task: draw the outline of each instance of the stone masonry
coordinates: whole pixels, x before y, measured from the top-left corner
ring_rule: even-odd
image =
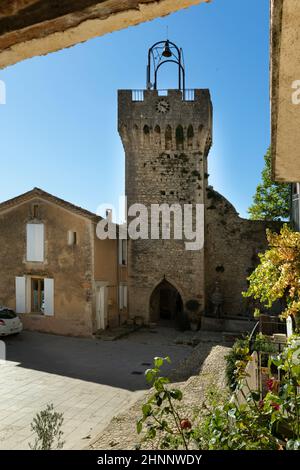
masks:
[[[126,153],[126,191],[128,206],[138,203],[143,204],[149,208],[151,204],[189,204],[204,203],[207,183],[207,157],[211,142],[212,126],[212,107],[208,90],[195,90],[194,100],[185,101],[180,90],[169,90],[167,96],[159,96],[157,91],[144,91],[142,100],[136,101],[131,91],[121,91],[119,93],[119,130]],[[165,279],[173,285],[180,294],[184,305],[191,298],[198,301],[200,312],[204,307],[204,250],[196,251],[186,251],[183,240],[161,240],[129,240],[128,266],[129,274],[129,297],[130,313],[132,317],[141,316],[147,321],[151,320],[149,309],[151,295],[155,287]],[[162,100],[171,108],[165,113],[159,113],[157,107]]]
[[[142,204],[149,208],[151,204],[200,204],[204,204],[204,248],[197,251],[186,251],[183,240],[140,240],[130,240],[128,257],[129,317],[142,317],[146,323],[157,320],[152,313],[152,293],[166,280],[180,294],[184,311],[187,302],[192,300],[198,302],[197,317],[202,319],[202,326],[215,329],[226,328],[214,310],[211,298],[218,283],[222,298],[222,306],[220,314],[225,319],[252,318],[253,305],[240,294],[247,288],[247,278],[258,263],[258,253],[266,249],[266,227],[279,228],[276,224],[248,220],[240,218],[232,204],[208,185],[207,159],[212,139],[212,107],[209,91],[197,89],[187,101],[180,90],[169,90],[164,97],[156,90],[135,91],[119,90],[119,132],[124,146],[126,157],[126,194],[129,209],[134,203]],[[164,112],[159,112],[159,104],[163,101]],[[172,234],[172,218],[170,225]],[[174,307],[174,299],[170,302]]]

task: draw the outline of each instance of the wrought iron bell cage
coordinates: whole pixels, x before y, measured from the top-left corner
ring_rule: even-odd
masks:
[[[160,41],[156,43],[149,49],[148,54],[147,77],[147,89],[150,90],[152,89],[157,90],[158,73],[160,69],[164,64],[169,63],[175,63],[178,67],[178,89],[185,92],[185,68],[184,63],[183,50],[174,43],[168,40]]]

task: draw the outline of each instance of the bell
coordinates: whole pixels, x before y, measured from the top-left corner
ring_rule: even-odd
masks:
[[[172,53],[170,47],[168,39],[165,44],[165,47],[163,52],[162,55],[163,56],[167,58],[171,57],[172,55]]]

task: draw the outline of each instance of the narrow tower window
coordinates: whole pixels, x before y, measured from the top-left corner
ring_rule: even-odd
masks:
[[[161,144],[161,130],[159,126],[157,125],[154,130],[154,133],[155,145],[160,146]]]
[[[200,147],[201,142],[203,127],[203,125],[200,125],[198,129],[198,144]]]
[[[176,130],[176,149],[179,150],[183,150],[184,144],[184,134],[183,127],[180,125],[179,125]]]
[[[133,127],[133,135],[134,139],[138,142],[139,136],[139,129],[137,125],[135,124]]]
[[[193,144],[194,134],[193,126],[191,125],[190,124],[187,131],[188,147],[189,148],[193,148]]]
[[[166,150],[171,150],[172,148],[172,129],[170,125],[169,124],[166,128],[165,133],[165,146]]]
[[[144,139],[144,144],[147,146],[151,145],[150,144],[150,129],[148,125],[145,125],[143,129]]]

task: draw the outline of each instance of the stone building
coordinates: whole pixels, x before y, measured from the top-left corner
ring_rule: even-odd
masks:
[[[20,314],[25,328],[35,330],[60,334],[80,336],[90,336],[98,330],[119,325],[127,320],[127,301],[126,256],[124,243],[118,246],[118,240],[99,240],[96,236],[96,225],[100,218],[94,214],[36,188],[20,196],[0,204],[0,304],[15,309]]]
[[[142,317],[146,323],[171,318],[181,322],[186,313],[190,320],[209,328],[232,329],[236,326],[245,328],[237,323],[239,319],[249,319],[251,309],[240,293],[248,287],[246,279],[258,261],[257,253],[266,247],[265,222],[250,221],[240,218],[231,204],[208,185],[207,161],[212,139],[212,105],[209,90],[185,90],[185,72],[182,64],[180,48],[168,41],[158,44],[159,50],[149,54],[147,90],[120,90],[118,99],[119,113],[119,131],[125,151],[126,179],[126,191],[128,206],[143,204],[150,210],[151,205],[179,204],[183,213],[185,204],[204,204],[204,218],[200,229],[204,235],[204,245],[201,250],[187,251],[185,245],[186,239],[173,239],[172,234],[175,218],[166,223],[171,231],[171,239],[150,239],[150,221],[148,226],[149,239],[129,240],[128,263],[129,309],[130,317]],[[179,84],[176,90],[159,91],[157,85],[157,73],[161,65],[171,60],[179,65]],[[158,54],[158,62],[151,63]],[[219,297],[219,304],[212,299]]]

